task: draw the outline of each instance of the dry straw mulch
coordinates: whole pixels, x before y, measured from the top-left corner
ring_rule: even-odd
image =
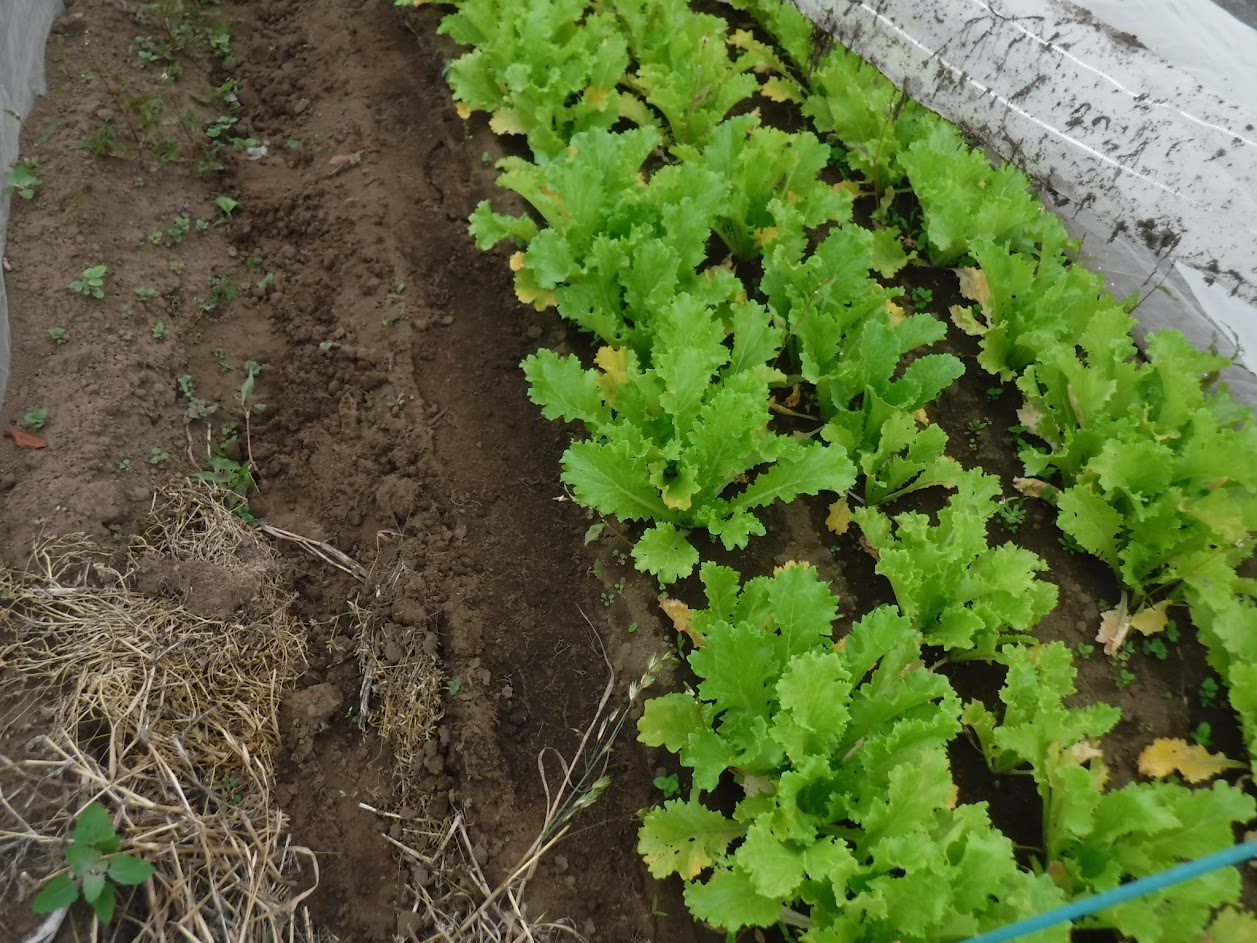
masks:
[[[256,532],[244,526],[207,489],[190,483],[171,490],[154,506],[152,528],[119,556],[79,538],[57,540],[37,548],[25,573],[0,571],[0,627],[13,639],[0,653],[0,666],[46,687],[56,714],[20,756],[0,757],[0,890],[28,898],[34,891],[30,875],[49,876],[64,864],[62,852],[80,810],[98,800],[110,813],[124,850],[157,866],[155,876],[120,902],[119,915],[99,938],[150,941],[301,941],[321,938],[300,903],[319,881],[314,853],[288,842],[284,817],[272,799],[272,753],[279,743],[278,699],[304,667],[304,632],[290,615],[278,557]],[[161,569],[245,588],[245,604],[230,618],[189,611],[182,600],[137,592],[138,579]]]

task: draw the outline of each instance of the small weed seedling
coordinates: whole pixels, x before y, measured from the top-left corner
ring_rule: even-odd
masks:
[[[198,478],[215,484],[223,490],[227,506],[237,517],[252,525],[257,525],[257,520],[248,506],[248,496],[258,489],[249,462],[234,459],[220,452],[209,457],[209,469],[198,472]]]
[[[1142,647],[1143,653],[1158,660],[1163,661],[1167,660],[1169,651],[1166,640],[1158,636],[1143,639]]]
[[[1212,728],[1210,723],[1206,722],[1201,722],[1194,730],[1192,736],[1195,742],[1203,748],[1208,749],[1212,748]]]
[[[170,453],[162,448],[154,446],[150,451],[148,459],[149,464],[161,469],[165,469],[171,458]]]
[[[154,339],[160,342],[167,338],[167,328],[164,321],[159,321],[155,323],[151,329],[151,334]]]
[[[121,460],[118,464],[118,470],[121,472],[128,472],[132,470],[133,466],[132,460],[128,457]]]
[[[117,150],[117,134],[111,119],[106,119],[95,133],[78,144],[75,148],[85,150],[97,157],[112,156]]]
[[[54,343],[58,345],[62,345],[66,343],[69,337],[67,329],[58,326],[49,328],[47,332],[50,339]]]
[[[991,387],[985,391],[987,398],[992,401],[999,400],[1003,393],[1003,387]]]
[[[464,685],[461,679],[457,677],[450,677],[446,683],[446,688],[447,692],[451,697],[456,696],[462,691]]]
[[[970,450],[977,450],[981,433],[991,426],[992,421],[988,418],[975,419],[970,420],[967,424],[968,436],[968,442]]]
[[[157,290],[150,287],[136,287],[134,291],[136,297],[142,304],[157,297]]]
[[[214,202],[216,206],[227,220],[231,219],[234,212],[238,209],[240,205],[238,201],[226,195],[221,195],[215,198]]]
[[[670,799],[675,798],[681,794],[679,779],[677,774],[672,774],[668,776],[661,776],[657,777],[653,780],[653,784],[662,792],[665,799]]]
[[[48,416],[48,409],[45,407],[40,407],[27,412],[22,419],[23,424],[33,431],[38,432],[46,425]]]
[[[911,295],[911,300],[914,309],[919,310],[929,307],[933,302],[933,295],[931,289],[920,286],[912,288]]]
[[[72,842],[64,849],[68,869],[57,875],[36,897],[33,903],[34,912],[44,914],[67,908],[81,897],[90,904],[100,923],[108,923],[114,915],[116,907],[116,887],[143,884],[156,870],[151,864],[137,857],[118,853],[120,840],[105,809],[94,801],[81,812],[76,823]]]
[[[1076,645],[1076,650],[1079,656],[1084,658],[1089,657],[1096,651],[1096,645],[1086,642],[1081,642]]]
[[[203,399],[197,396],[192,376],[187,373],[177,378],[177,387],[180,394],[186,402],[184,413],[184,422],[188,423],[205,420],[217,410],[217,404]]]
[[[80,278],[72,281],[69,287],[75,292],[84,296],[99,299],[103,299],[105,295],[105,277],[107,273],[107,266],[102,264],[89,267],[84,269]]]
[[[1216,678],[1211,676],[1205,678],[1201,683],[1198,693],[1199,701],[1202,707],[1210,708],[1216,705],[1220,692],[1220,687]]]
[[[233,300],[237,293],[237,286],[229,277],[220,275],[209,275],[210,294],[200,305],[200,310],[205,313],[210,313]]]
[[[23,199],[29,200],[33,198],[36,189],[43,181],[35,175],[34,171],[37,167],[37,161],[33,158],[26,158],[16,162],[11,169],[4,174],[5,183],[4,192],[14,192]]]
[[[995,514],[1008,532],[1015,534],[1023,523],[1027,512],[1025,497],[1014,497],[1002,500],[995,510]]]
[[[213,355],[221,373],[224,375],[231,373],[237,368],[228,361],[227,353],[224,347],[220,346],[214,349]]]
[[[238,123],[239,119],[236,117],[228,115],[220,115],[204,129],[207,136],[216,141],[222,138]]]

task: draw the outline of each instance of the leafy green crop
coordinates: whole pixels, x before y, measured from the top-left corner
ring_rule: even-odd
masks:
[[[1046,354],[1042,363],[1028,368],[1019,383],[1031,411],[1029,428],[1052,447],[1047,453],[1023,452],[1029,474],[1041,471],[1049,462],[1065,476],[1065,487],[1055,498],[1063,530],[1112,567],[1139,596],[1159,585],[1174,585],[1218,558],[1235,567],[1251,554],[1251,535],[1257,528],[1257,426],[1250,412],[1225,393],[1205,393],[1205,380],[1230,361],[1192,348],[1178,332],[1158,332],[1147,337],[1147,364],[1121,356],[1120,347],[1109,347],[1084,363],[1072,350],[1061,346]]]
[[[523,361],[531,396],[548,418],[583,422],[593,438],[575,443],[565,452],[563,478],[581,504],[624,519],[653,521],[632,552],[639,568],[655,574],[665,584],[691,573],[699,556],[685,535],[689,529],[704,528],[730,549],[745,547],[750,536],[766,532],[754,510],[801,494],[844,493],[854,484],[855,470],[842,447],[803,441],[769,431],[769,386],[781,376],[766,366],[780,348],[782,333],[764,308],[750,301],[731,305],[732,330],[700,299],[682,294],[656,313],[654,363],[646,364],[630,348],[603,348],[598,355],[599,370],[583,368],[577,358],[543,350]]]
[[[654,876],[681,875],[690,911],[710,924],[731,930],[782,923],[805,930],[800,939],[812,943],[845,940],[912,943],[963,938],[1055,906],[1063,896],[1048,878],[1018,871],[1010,841],[992,828],[984,805],[958,804],[946,748],[959,729],[959,701],[946,680],[922,667],[920,634],[891,607],[881,607],[860,620],[837,646],[830,637],[837,602],[811,568],[794,566],[740,585],[735,571],[705,563],[702,572],[709,608],[693,613],[694,627],[706,643],[688,656],[699,683],[696,693],[673,693],[648,702],[639,724],[639,740],[674,752],[693,774],[689,798],[672,800],[646,813],[638,844]],[[712,792],[730,778],[741,796],[730,816],[721,811]],[[1050,941],[1068,938],[1063,928],[1041,938]]]
[[[975,260],[989,294],[980,303],[981,324],[971,311],[953,311],[953,317],[963,331],[981,337],[982,352],[977,359],[982,368],[1007,382],[1063,343],[1078,343],[1097,354],[1109,348],[1128,356],[1134,350],[1129,331],[1135,321],[1111,298],[1102,277],[1078,265],[1067,265],[1061,246],[1045,246],[1037,261],[1027,254],[1011,250],[985,237],[970,242],[969,252]]]
[[[562,157],[542,166],[508,157],[499,184],[524,196],[549,226],[542,230],[529,218],[495,214],[485,202],[473,213],[471,230],[482,250],[508,237],[528,247],[515,258],[517,296],[541,309],[556,302],[561,315],[615,347],[628,345],[644,357],[650,352],[653,312],[679,292],[698,296],[715,305],[742,292],[742,285],[729,269],[706,265],[707,244],[719,213],[728,212],[730,183],[690,163],[663,167],[646,180],[640,168],[661,140],[657,130],[645,128],[617,134],[602,131],[577,134]]]
[[[757,64],[755,55],[731,56],[727,22],[718,16],[697,13],[675,0],[617,0],[615,8],[637,67],[625,79],[625,85],[663,115],[671,141],[680,145],[701,145],[734,106],[756,91],[759,82],[751,70]]]
[[[1094,741],[1116,725],[1121,713],[1106,705],[1064,707],[1064,700],[1074,694],[1074,670],[1069,650],[1059,642],[1035,648],[1005,647],[1000,655],[1009,668],[1000,696],[1007,708],[1001,723],[990,710],[975,702],[966,707],[963,719],[975,729],[993,770],[1006,771],[1029,767],[1043,802],[1043,868],[1055,871],[1058,882],[1071,889],[1071,896],[1087,896],[1233,845],[1232,825],[1249,821],[1257,811],[1257,803],[1239,789],[1220,782],[1210,789],[1192,789],[1168,782],[1133,783],[1114,791],[1106,791],[1107,770]],[[1239,871],[1230,867],[1105,910],[1083,921],[1081,926],[1112,927],[1141,943],[1159,943],[1200,938],[1214,908],[1239,900]]]
[[[828,222],[848,222],[851,217],[851,194],[833,188],[820,179],[820,174],[830,161],[830,148],[810,133],[789,133],[760,125],[758,116],[750,114],[731,118],[715,127],[704,147],[676,146],[672,151],[678,158],[730,182],[731,189],[714,222],[715,230],[737,259],[750,259],[760,254],[764,246],[781,239],[801,247],[805,241],[805,232]]]
[[[927,133],[905,148],[897,157],[925,211],[927,237],[931,259],[937,265],[949,265],[969,250],[975,239],[983,238],[1021,250],[1033,249],[1039,243],[1061,245],[1067,241],[1060,220],[1031,195],[1026,175],[1009,165],[996,170],[982,152],[965,146],[956,128],[936,121]]]
[[[998,507],[999,480],[976,469],[957,475],[957,489],[933,524],[927,515],[908,511],[889,518],[874,508],[857,508],[852,516],[878,555],[877,572],[891,582],[898,604],[912,623],[924,633],[927,642],[964,657],[994,658],[999,644],[1019,639],[1056,605],[1057,587],[1034,576],[1048,567],[1033,551],[1010,544],[992,548],[987,541],[987,523]]]
[[[621,117],[621,93],[616,89],[629,64],[628,49],[612,13],[591,10],[587,0],[531,0],[505,16],[497,0],[463,0],[443,21],[439,30],[462,44],[475,47],[449,65],[448,80],[464,114],[482,110],[491,113],[491,126],[498,134],[526,133],[530,148],[539,159],[554,158],[562,152],[575,132],[613,126]]]

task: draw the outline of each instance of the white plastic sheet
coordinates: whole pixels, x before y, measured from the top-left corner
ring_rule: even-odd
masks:
[[[18,156],[21,120],[29,111],[37,93],[42,92],[44,79],[43,58],[47,35],[54,19],[61,9],[61,0],[0,0],[0,174],[10,169]],[[0,269],[0,400],[2,400],[10,372],[10,336],[3,273]],[[0,194],[0,258],[4,251],[9,213],[9,196]]]
[[[1116,294],[1150,293],[1136,315],[1149,327],[1178,327],[1200,344],[1239,356],[1252,370],[1257,363],[1257,281],[1257,32],[1206,0],[1041,0],[792,0],[807,16],[917,99],[955,123],[996,154],[1018,165],[1057,197],[1050,202],[1076,231],[1083,233],[1089,262],[1109,278]],[[1225,377],[1238,394],[1257,403],[1257,380],[1246,370]],[[1250,0],[1228,0],[1246,9]]]

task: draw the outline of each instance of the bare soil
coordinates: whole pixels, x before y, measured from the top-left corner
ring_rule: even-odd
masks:
[[[519,306],[503,253],[477,253],[466,231],[466,217],[492,190],[499,144],[483,126],[458,119],[440,73],[454,49],[435,34],[439,13],[426,8],[404,19],[386,3],[361,0],[244,0],[218,9],[231,25],[233,62],[191,55],[176,78],[162,62],[140,66],[134,37],[157,28],[136,19],[137,3],[75,0],[48,43],[49,92],[25,124],[22,154],[37,156],[43,183],[34,202],[15,201],[8,253],[15,364],[2,422],[47,406],[46,449],[0,444],[0,555],[17,567],[40,536],[81,531],[106,542],[138,531],[161,483],[202,470],[227,421],[241,426],[233,455],[254,460],[259,487],[248,506],[261,521],[333,545],[369,569],[378,593],[286,544],[298,614],[312,626],[310,667],[282,711],[286,742],[278,792],[297,841],[321,853],[322,883],[310,902],[316,919],[345,940],[388,940],[415,931],[413,882],[431,879],[400,864],[381,818],[359,805],[435,815],[463,809],[487,874],[501,878],[537,833],[546,805],[537,758],[547,747],[569,755],[614,671],[618,694],[676,640],[656,607],[657,588],[627,567],[616,524],[587,545],[590,517],[564,495],[558,462],[569,431],[545,420],[528,400],[519,361],[539,346],[580,346],[557,319]],[[657,800],[658,759],[624,732],[612,761],[613,785],[541,867],[530,886],[530,912],[568,920],[590,940],[677,942],[718,938],[690,923],[676,884],[652,881],[635,851],[639,811]],[[1214,723],[1216,747],[1241,756],[1233,721],[1196,695],[1206,670],[1198,647],[1184,642],[1164,661],[1136,654],[1134,685],[1116,687],[1116,668],[1100,654],[1080,661],[1083,696],[1120,705],[1126,718],[1106,746],[1121,779],[1134,775],[1134,757],[1153,735],[1187,737],[1202,719]],[[363,677],[348,601],[368,606],[387,666],[422,652],[440,657],[448,683],[434,736],[400,775],[389,745],[357,716]],[[824,506],[804,502],[770,511],[769,536],[739,557],[701,548],[751,575],[790,559],[812,559],[840,593],[846,617],[890,596],[852,534],[836,539],[823,528]],[[1049,517],[1032,505],[1015,538],[1048,558],[1062,601],[1041,627],[1043,637],[1088,643],[1118,592],[1102,566],[1064,551]],[[937,413],[962,454],[1008,480],[1018,471],[1005,429],[1015,423],[1014,393],[989,396],[975,364],[971,381],[946,395]],[[1032,844],[1037,816],[1014,785],[993,788],[977,753],[960,743],[955,756],[968,799],[993,798],[999,823]],[[0,753],[18,749],[43,717],[19,678],[2,676]],[[150,590],[194,596],[221,612],[242,604],[210,574],[164,574]],[[262,160],[226,147],[210,167],[204,129],[223,113],[240,120],[230,133],[266,143]],[[949,670],[964,695],[990,697],[1001,678],[982,667]],[[87,265],[108,265],[106,298],[81,298],[66,287]],[[30,899],[0,900],[0,941],[20,939]],[[267,404],[245,424],[237,399],[247,360],[261,364],[251,401]],[[114,156],[95,157],[78,147],[107,121],[117,136]],[[203,421],[179,386],[184,375],[216,412]],[[236,111],[209,92],[232,77],[239,81]],[[939,311],[947,310],[950,277],[929,278]],[[211,276],[240,285],[236,298],[215,300]],[[149,238],[196,218],[179,242]],[[222,195],[240,202],[229,220],[213,201]],[[675,593],[696,604],[694,585]]]

